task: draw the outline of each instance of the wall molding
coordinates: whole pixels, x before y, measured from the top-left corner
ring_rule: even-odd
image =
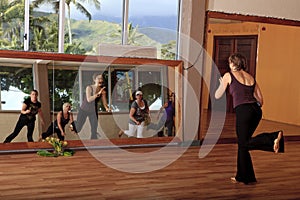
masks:
[[[282,18],[266,17],[259,16],[249,15],[235,14],[222,12],[212,11],[207,11],[206,16],[208,18],[216,18],[220,19],[237,20],[242,21],[255,22],[264,23],[281,25],[294,26],[300,26],[300,21],[285,19]]]

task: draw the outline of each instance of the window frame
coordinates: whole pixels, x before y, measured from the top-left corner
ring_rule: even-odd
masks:
[[[66,7],[65,0],[59,0],[58,21],[58,48],[57,52],[60,53],[64,53],[64,49],[65,45],[64,41],[65,37],[64,38],[65,32],[64,28],[65,24],[65,13]],[[129,32],[128,27],[129,21],[129,4],[130,0],[123,0],[122,13],[122,22],[121,45],[127,45],[128,43],[128,38]],[[30,15],[30,4],[32,0],[25,0],[24,3],[24,51],[29,51],[30,49],[29,45],[30,43],[30,34],[29,36],[30,25],[29,21]],[[179,40],[179,34],[180,22],[179,24],[181,5],[181,0],[177,0],[178,5],[177,14],[178,12],[177,22],[178,20],[177,27],[177,33],[175,53],[175,58],[173,59],[177,59],[179,50],[178,46]]]

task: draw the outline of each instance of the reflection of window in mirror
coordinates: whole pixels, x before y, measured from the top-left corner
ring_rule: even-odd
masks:
[[[80,70],[79,73],[81,73],[79,77],[80,77],[81,81],[80,82],[81,84],[80,89],[81,87],[81,92],[80,97],[83,98],[83,95],[86,95],[86,88],[91,85],[95,84],[94,80],[95,76],[102,75],[103,79],[103,83],[101,83],[105,86],[107,102],[109,102],[108,87],[108,72],[101,68],[99,70],[99,68],[97,69],[92,69],[84,70]],[[99,101],[97,107],[101,113],[101,111],[106,111],[102,101]],[[82,103],[82,100],[81,101]]]
[[[0,70],[1,85],[0,98],[1,102],[0,107],[1,110],[21,110],[22,104],[24,100],[25,97],[29,96],[30,91],[33,89],[33,80],[32,65],[26,65],[22,64],[22,66],[17,64],[12,65],[10,64],[6,65],[1,63]]]
[[[64,102],[68,102],[72,104],[72,109],[76,109],[78,108],[79,100],[71,96],[78,96],[79,94],[79,90],[73,90],[74,86],[78,86],[78,82],[75,82],[76,77],[78,73],[78,67],[72,67],[74,68],[60,66],[55,68],[51,67],[48,68],[48,77],[49,91],[50,103],[50,107],[52,111],[60,111],[62,106]]]
[[[166,87],[167,73],[166,67],[157,67],[159,66],[151,67],[147,66],[139,67],[132,67],[122,68],[114,66],[104,67],[91,67],[91,66],[79,68],[78,66],[57,65],[54,67],[49,64],[48,71],[48,75],[50,98],[50,104],[52,111],[59,111],[63,102],[71,102],[73,111],[78,111],[84,96],[86,87],[94,83],[92,78],[95,73],[98,73],[103,75],[105,85],[107,93],[107,103],[113,112],[118,112],[120,111],[125,112],[129,111],[130,103],[134,99],[133,94],[135,90],[139,89],[144,92],[144,99],[147,100],[151,110],[159,110],[162,105],[163,105],[165,97],[164,92]],[[99,105],[99,111],[106,111],[100,101]]]
[[[143,91],[144,99],[146,99],[148,103],[150,111],[151,110],[158,110],[161,108],[163,99],[163,91],[161,73],[162,73],[159,67],[155,67],[157,68],[148,69],[146,68],[138,71],[138,82],[139,88]]]
[[[129,69],[128,70],[124,69],[115,69],[113,70],[112,71],[112,107],[114,111],[128,111],[129,107],[129,102],[133,100],[133,98],[132,94],[134,91],[134,86],[135,78],[134,71]]]

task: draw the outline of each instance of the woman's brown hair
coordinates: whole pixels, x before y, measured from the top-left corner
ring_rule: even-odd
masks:
[[[228,59],[229,63],[234,63],[232,64],[236,67],[236,71],[237,69],[238,71],[242,69],[245,70],[246,70],[246,59],[242,54],[238,53],[233,53]]]

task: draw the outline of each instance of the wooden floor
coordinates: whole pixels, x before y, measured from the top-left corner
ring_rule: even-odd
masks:
[[[117,150],[113,149],[107,150],[77,151],[73,157],[40,157],[34,153],[4,154],[0,156],[0,199],[122,199],[231,199],[272,199],[277,200],[300,199],[300,158],[299,154],[300,142],[286,142],[286,153],[279,154],[257,151],[251,152],[258,183],[254,185],[232,184],[229,179],[235,172],[236,144],[217,144],[207,157],[199,159],[198,154],[200,147],[191,147],[181,156],[168,166],[161,168],[161,164],[172,154],[176,154],[184,147],[169,147],[163,152],[156,152],[161,148],[156,147],[146,148],[135,148],[128,150],[132,153],[145,153],[144,161],[136,162],[134,158],[125,160],[120,156],[116,156]],[[116,170],[101,163],[94,154],[113,160],[113,164],[124,165],[126,170],[144,169],[157,166],[158,170],[145,173],[131,173]],[[151,156],[146,155],[150,152],[155,152]]]
[[[0,144],[0,185],[0,199],[8,200],[13,199],[92,199],[137,199],[144,200],[153,199],[157,200],[190,199],[256,199],[293,200],[300,199],[300,159],[299,152],[300,148],[298,127],[274,122],[263,121],[256,132],[280,129],[285,131],[286,141],[285,145],[286,153],[280,154],[252,150],[251,154],[258,183],[254,185],[234,184],[230,182],[230,177],[235,174],[236,166],[237,145],[234,141],[235,136],[233,123],[234,117],[226,118],[226,123],[219,141],[223,141],[215,145],[210,153],[205,158],[199,158],[199,152],[201,146],[186,147],[175,142],[168,147],[162,148],[164,143],[168,143],[169,138],[161,138],[161,145],[157,145],[150,139],[146,140],[150,147],[144,147],[124,146],[124,139],[114,140],[115,144],[121,146],[123,151],[116,148],[109,149],[93,148],[89,150],[79,148],[80,144],[70,142],[72,147],[77,147],[74,157],[40,157],[32,150],[42,147],[40,143]],[[14,148],[19,145],[19,150],[29,149],[32,151],[25,151],[5,152],[4,149]],[[92,147],[102,141],[88,141],[87,144]],[[138,139],[133,143],[138,143]]]
[[[300,139],[300,126],[283,123],[268,120],[262,119],[259,124],[254,134],[254,136],[260,133],[265,132],[272,132],[280,130],[283,130],[286,137],[286,140],[291,141],[299,141]],[[220,137],[218,142],[221,143],[234,143],[236,142],[235,121],[235,114],[233,113],[227,113],[225,119],[224,126],[222,126],[222,129]],[[202,135],[201,139],[202,139],[206,136],[208,125],[209,127],[210,119],[210,114],[206,112],[204,112],[200,126],[201,134]]]

